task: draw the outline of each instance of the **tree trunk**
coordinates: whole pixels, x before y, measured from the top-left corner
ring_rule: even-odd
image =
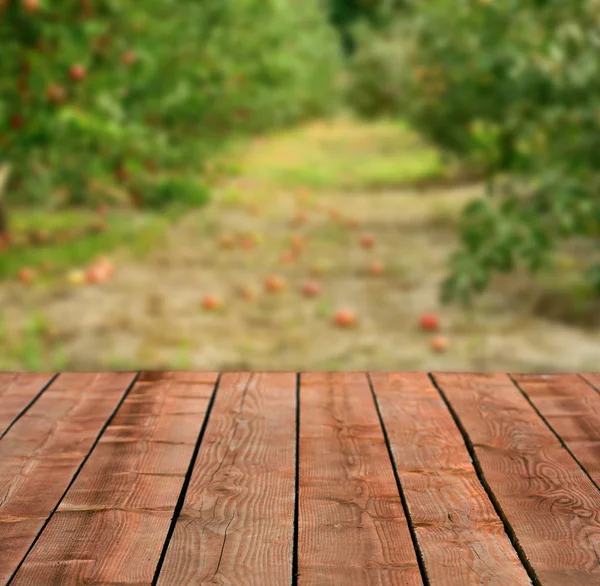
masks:
[[[11,169],[9,164],[0,165],[0,236],[2,236],[8,232],[8,220],[5,202],[6,198],[5,191],[5,187],[8,181]]]

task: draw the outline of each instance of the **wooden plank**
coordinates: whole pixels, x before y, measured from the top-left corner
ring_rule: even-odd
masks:
[[[43,373],[18,373],[0,372],[0,439],[4,435],[7,430],[14,421],[28,406],[52,379],[53,374]]]
[[[291,373],[250,374],[224,372],[190,481],[183,507],[167,550],[158,582],[162,586],[216,584],[278,586],[291,583],[295,495],[295,452],[296,376]]]
[[[594,387],[596,391],[600,392],[600,373],[587,373],[583,374],[578,375],[583,378],[583,379]]]
[[[434,376],[450,403],[468,437],[487,483],[541,584],[549,586],[583,586],[600,584],[600,493],[506,374],[477,374],[445,373]]]
[[[362,373],[312,373],[301,376],[300,401],[298,563],[298,586],[346,586],[352,584],[371,586],[417,585],[423,582],[386,444],[366,375]]]
[[[511,375],[514,380],[528,397],[551,427],[558,435],[596,484],[600,486],[600,394],[582,378],[574,374],[559,375],[561,374],[543,375]]]
[[[130,392],[98,443],[36,544],[17,573],[12,586],[35,584],[59,584],[63,586],[77,586],[81,584],[151,584],[216,381],[219,373],[176,373],[161,380],[150,380],[143,374]]]
[[[370,373],[371,380],[391,447],[397,472],[403,489],[411,522],[415,530],[431,586],[463,586],[467,584],[528,585],[531,581],[508,537],[503,525],[478,477],[460,432],[439,393],[425,373],[388,374],[382,373]]]
[[[60,375],[34,405],[16,423],[0,443],[0,584],[6,584],[63,495],[82,462],[89,452],[106,422],[114,411],[135,376],[131,373],[85,374],[66,373]]]

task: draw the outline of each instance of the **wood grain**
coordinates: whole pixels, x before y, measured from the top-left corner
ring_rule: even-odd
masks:
[[[223,373],[220,385],[191,478],[182,510],[169,545],[158,583],[163,586],[216,584],[242,586],[246,585],[277,586],[291,583],[295,492],[295,452],[296,376],[291,373]]]
[[[538,578],[543,586],[600,585],[600,493],[512,382],[506,374],[479,374],[446,373],[433,375],[451,404],[468,436],[487,482]]]
[[[574,374],[554,375],[511,375],[515,381],[570,450],[597,485],[600,485],[600,394],[582,378]]]
[[[579,375],[581,378],[593,386],[596,391],[600,393],[600,373],[585,373]]]
[[[300,435],[298,577],[298,586],[346,586],[352,584],[369,586],[423,585],[416,556],[389,455],[365,373],[333,374],[310,373],[301,375],[300,402]]]
[[[112,414],[135,376],[130,373],[85,374],[64,373],[59,376],[28,411],[16,423],[0,443],[0,584],[5,584],[19,564],[70,483],[82,462],[89,452],[106,422]]]
[[[532,584],[529,576],[521,563],[487,494],[478,478],[462,436],[444,402],[426,374],[422,373],[391,374],[370,373],[371,379],[392,450],[395,464],[406,499],[410,516],[422,553],[431,586],[463,586],[467,584],[483,584],[503,586]]]
[[[42,373],[16,373],[0,372],[0,439],[17,417],[21,414],[34,399],[39,392],[50,382],[54,374]]]
[[[182,382],[176,373],[161,380],[137,382],[103,435],[41,536],[16,575],[13,586],[36,584],[59,584],[63,586],[102,584],[151,584],[183,483],[217,378],[217,373],[197,374],[194,379]]]

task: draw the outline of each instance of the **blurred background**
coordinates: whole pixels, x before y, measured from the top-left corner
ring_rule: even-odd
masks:
[[[534,372],[599,371],[600,361],[600,1],[596,0],[239,0],[145,0],[142,7],[120,0],[0,0],[0,371],[176,369],[219,370],[452,370]]]

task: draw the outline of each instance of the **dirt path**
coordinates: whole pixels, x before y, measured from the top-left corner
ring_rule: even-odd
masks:
[[[16,328],[33,308],[48,322],[47,344],[61,344],[66,358],[63,368],[75,370],[159,368],[302,370],[467,370],[552,371],[597,370],[600,363],[600,333],[532,316],[520,293],[531,285],[517,277],[486,295],[469,315],[458,307],[439,308],[437,287],[445,272],[445,262],[455,243],[455,220],[463,204],[481,192],[480,186],[420,192],[390,188],[395,172],[409,173],[431,163],[429,151],[411,159],[412,139],[403,143],[405,159],[397,160],[396,130],[340,123],[307,127],[290,135],[257,141],[245,157],[241,177],[222,186],[210,207],[189,214],[171,230],[162,246],[141,263],[128,259],[127,250],[113,256],[118,270],[113,280],[101,286],[24,292],[20,284],[7,285],[2,291],[2,303],[11,309],[7,326]],[[440,312],[443,332],[450,344],[445,354],[432,353],[428,336],[417,328],[420,313],[431,310]],[[353,329],[335,328],[331,316],[338,307],[355,310],[359,321]],[[225,234],[254,241],[254,249],[224,248],[218,239]],[[306,242],[300,255],[289,263],[280,258],[296,234]],[[264,278],[275,274],[286,280],[286,289],[278,294],[265,293]],[[309,300],[298,289],[310,279],[320,282],[322,295]],[[216,295],[224,305],[217,313],[204,310],[199,302],[204,295]],[[382,262],[385,274],[372,277],[367,269],[372,261]],[[239,286],[251,287],[258,294],[252,302],[239,295]],[[358,241],[365,233],[373,234],[376,244],[368,251]],[[298,211],[307,214],[304,223],[294,220]],[[355,217],[359,226],[351,227],[344,220]]]

